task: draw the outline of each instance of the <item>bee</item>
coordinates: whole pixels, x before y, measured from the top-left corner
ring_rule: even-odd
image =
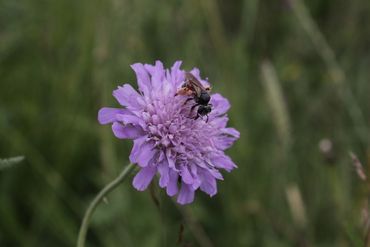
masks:
[[[194,99],[194,100],[196,104],[192,106],[191,110],[192,112],[194,108],[198,106],[196,119],[200,117],[207,116],[207,121],[205,122],[208,122],[208,115],[211,111],[212,110],[212,106],[209,102],[211,98],[209,93],[210,91],[210,87],[204,87],[198,80],[194,75],[189,72],[185,72],[185,79],[184,83],[181,88],[177,91],[176,95],[183,95],[192,96],[184,102],[186,103],[190,100]]]

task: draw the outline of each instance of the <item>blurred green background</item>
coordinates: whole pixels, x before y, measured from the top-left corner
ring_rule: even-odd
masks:
[[[230,125],[241,131],[241,137],[228,152],[239,168],[225,175],[225,180],[219,183],[219,193],[211,199],[202,193],[197,193],[195,203],[185,207],[178,207],[155,185],[145,192],[136,192],[131,185],[132,177],[109,196],[108,203],[99,206],[89,230],[87,246],[273,246],[363,246],[364,221],[366,213],[367,186],[357,176],[348,152],[353,151],[367,168],[370,162],[369,131],[370,109],[370,1],[366,0],[277,0],[204,0],[174,1],[130,0],[61,0],[57,1],[35,0],[0,0],[0,159],[24,154],[25,160],[16,166],[0,171],[0,246],[74,246],[83,213],[100,188],[115,177],[126,163],[132,142],[115,139],[109,126],[100,126],[96,120],[98,110],[103,106],[118,106],[111,94],[118,85],[129,82],[136,87],[135,76],[129,65],[136,62],[151,63],[160,58],[168,68],[177,60],[183,60],[184,69],[199,67],[203,77],[208,77],[215,92],[220,92],[231,100]]]

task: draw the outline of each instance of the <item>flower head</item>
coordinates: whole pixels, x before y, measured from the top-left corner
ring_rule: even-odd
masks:
[[[137,164],[141,169],[134,178],[133,185],[137,190],[142,191],[146,189],[156,174],[160,175],[159,183],[160,187],[165,188],[169,196],[177,195],[177,202],[181,204],[192,203],[195,191],[199,189],[212,196],[217,193],[217,187],[216,180],[222,180],[221,169],[230,171],[236,167],[230,158],[224,154],[224,150],[230,147],[239,136],[239,132],[233,128],[226,127],[228,120],[226,113],[230,107],[229,102],[219,94],[211,94],[211,100],[212,110],[209,114],[207,122],[204,118],[195,118],[196,112],[195,101],[187,96],[177,95],[177,91],[182,87],[185,79],[185,71],[180,69],[181,61],[176,62],[171,69],[165,69],[159,60],[153,65],[136,63],[131,66],[137,75],[138,92],[128,83],[113,91],[113,95],[123,108],[103,108],[99,111],[98,119],[101,124],[112,124],[112,129],[115,136],[121,139],[132,139],[134,143],[130,156],[130,161]],[[208,82],[201,79],[198,70],[194,68],[191,72],[204,86],[208,86]]]

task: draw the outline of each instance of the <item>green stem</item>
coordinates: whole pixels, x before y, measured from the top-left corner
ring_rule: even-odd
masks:
[[[125,167],[118,177],[111,182],[102,189],[94,199],[89,206],[84,216],[80,229],[77,242],[77,247],[84,247],[88,228],[91,218],[95,210],[98,205],[108,193],[115,189],[117,186],[121,184],[134,168],[134,164],[130,164],[126,167]]]

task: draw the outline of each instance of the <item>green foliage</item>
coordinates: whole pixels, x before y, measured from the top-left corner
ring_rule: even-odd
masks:
[[[366,192],[352,165],[347,151],[352,150],[367,168],[369,164],[370,22],[370,2],[365,0],[306,1],[302,11],[301,1],[218,0],[186,1],[143,0],[73,1],[0,0],[0,156],[5,157],[20,153],[27,157],[24,165],[0,173],[0,246],[74,246],[84,210],[98,191],[126,165],[131,143],[114,138],[109,126],[99,126],[96,119],[99,107],[117,105],[111,94],[118,84],[129,82],[135,85],[135,77],[129,66],[136,62],[152,63],[159,58],[169,67],[176,60],[184,60],[184,68],[200,67],[203,77],[208,77],[215,91],[223,94],[231,100],[230,125],[241,131],[241,139],[228,152],[239,167],[219,183],[219,193],[213,199],[197,192],[195,203],[180,209],[155,185],[153,191],[161,206],[156,206],[149,192],[136,192],[128,180],[109,196],[107,204],[99,205],[89,231],[87,246],[175,246],[183,223],[181,246],[362,246],[362,228],[360,217]],[[323,139],[333,144],[330,152],[318,147]]]

